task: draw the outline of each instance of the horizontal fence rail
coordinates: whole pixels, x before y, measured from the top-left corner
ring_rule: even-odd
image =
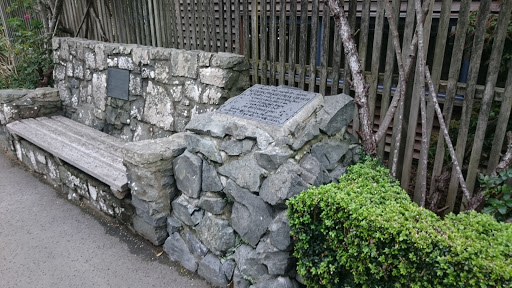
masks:
[[[349,75],[341,41],[328,7],[323,1],[311,0],[220,1],[216,0],[65,0],[62,25],[74,34],[65,36],[80,37],[105,41],[187,49],[238,53],[246,56],[251,64],[252,84],[287,85],[327,95],[342,93],[350,94]],[[450,127],[450,134],[471,189],[477,189],[479,172],[487,173],[497,166],[504,143],[504,135],[509,122],[512,99],[512,73],[505,60],[511,53],[510,1],[446,1],[431,1],[425,23],[425,54],[446,120]],[[389,26],[383,8],[383,1],[357,0],[341,0],[348,15],[370,87],[369,103],[375,130],[379,127],[381,118],[387,111],[397,85],[398,74]],[[429,160],[430,193],[441,191],[448,195],[442,204],[448,207],[446,211],[458,210],[463,201],[446,149],[432,105],[428,102],[427,129],[430,141]],[[421,125],[418,121],[420,92],[416,81],[410,80],[405,102],[403,135],[400,147],[398,177],[403,187],[412,193],[415,189],[416,166],[420,151]],[[403,48],[408,46],[415,26],[413,0],[393,0],[392,4],[396,17]],[[391,159],[397,124],[390,127],[384,140],[379,145],[378,154],[383,160]],[[2,1],[1,12],[4,26],[8,1]],[[352,128],[357,130],[358,122],[355,117]]]

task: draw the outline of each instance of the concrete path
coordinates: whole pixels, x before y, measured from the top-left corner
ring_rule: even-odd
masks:
[[[58,195],[52,187],[43,183],[36,177],[23,169],[21,165],[10,161],[4,154],[0,152],[0,288],[21,287],[49,287],[53,288],[64,287],[135,287],[139,288],[152,287],[178,288],[185,287],[211,287],[206,282],[195,275],[186,274],[180,267],[169,261],[165,253],[157,256],[162,250],[130,232],[125,228],[104,221]]]

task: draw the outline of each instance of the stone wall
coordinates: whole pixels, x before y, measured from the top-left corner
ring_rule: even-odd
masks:
[[[237,95],[248,87],[248,62],[243,56],[227,53],[214,53],[142,46],[128,44],[106,43],[77,38],[54,38],[53,43],[55,67],[54,72],[55,86],[59,89],[65,115],[74,120],[88,125],[111,135],[130,141],[136,141],[166,137],[175,132],[181,132],[190,119],[198,114],[214,110],[229,98]],[[129,71],[129,100],[123,100],[107,96],[108,67]]]
[[[0,149],[11,152],[13,151],[11,143],[5,125],[17,120],[36,117],[46,116],[58,113],[61,111],[61,104],[58,92],[58,90],[53,88],[39,88],[34,90],[28,90],[24,89],[16,90],[0,90]]]
[[[335,181],[346,171],[346,167],[357,161],[360,151],[356,138],[346,132],[346,126],[352,118],[354,106],[353,99],[345,95],[323,97],[319,95],[283,126],[273,126],[216,112],[208,112],[193,118],[186,127],[186,132],[176,134],[168,138],[127,144],[124,154],[134,204],[138,220],[138,231],[156,243],[162,243],[171,260],[177,261],[188,270],[196,272],[210,282],[222,288],[232,281],[235,287],[297,287],[300,280],[295,271],[295,261],[291,254],[293,246],[286,211],[286,200],[313,185],[317,186]],[[139,175],[152,175],[149,181]]]
[[[31,170],[41,175],[46,181],[54,186],[66,197],[70,200],[81,205],[85,205],[96,209],[104,214],[117,220],[121,223],[131,225],[133,216],[135,212],[129,197],[125,199],[119,199],[114,196],[114,193],[109,186],[83,172],[25,140],[14,136],[12,140],[17,159],[24,164]]]

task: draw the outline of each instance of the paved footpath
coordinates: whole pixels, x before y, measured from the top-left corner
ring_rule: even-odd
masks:
[[[185,287],[211,287],[196,275],[185,274],[176,264],[169,262],[166,254],[160,254],[161,248],[153,246],[148,242],[130,232],[126,228],[104,221],[58,195],[52,187],[43,183],[36,177],[23,169],[21,165],[11,161],[0,151],[0,288],[21,287],[53,288],[66,287],[135,287],[139,288],[152,287],[178,288]]]

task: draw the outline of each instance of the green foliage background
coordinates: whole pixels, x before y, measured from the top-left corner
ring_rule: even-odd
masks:
[[[5,33],[0,33],[0,57],[1,65],[5,67],[0,73],[2,73],[0,80],[0,89],[13,88],[23,88],[32,89],[37,88],[44,73],[52,69],[53,65],[52,52],[49,39],[44,30],[43,23],[34,16],[35,11],[30,7],[34,7],[36,1],[30,0],[19,0],[10,7],[8,12],[20,9],[25,15],[25,20],[18,17],[9,18],[7,24],[14,32],[9,40]],[[1,27],[0,30],[5,30],[5,27]]]
[[[308,287],[512,287],[512,225],[498,222],[491,216],[474,212],[456,215],[450,214],[443,220],[430,211],[417,206],[389,175],[389,171],[368,157],[365,162],[350,167],[348,173],[340,178],[340,184],[332,184],[310,189],[288,201],[290,223],[296,243],[294,254],[298,260],[298,270]]]

